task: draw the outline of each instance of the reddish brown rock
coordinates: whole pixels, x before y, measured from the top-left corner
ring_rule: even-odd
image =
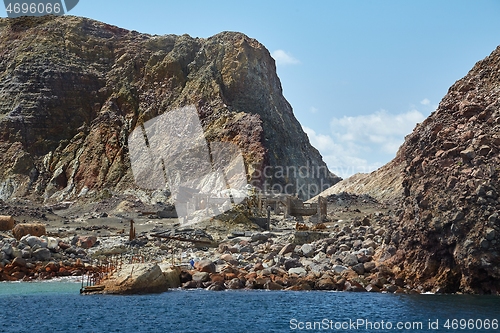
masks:
[[[199,272],[216,273],[216,267],[214,263],[212,261],[208,260],[200,260],[202,261],[195,262],[194,266],[196,270],[201,271]]]
[[[88,249],[94,246],[97,241],[97,237],[95,236],[82,236],[80,237],[79,237],[76,243],[76,246],[78,246],[84,249]]]
[[[15,222],[12,216],[0,216],[0,231],[8,231],[13,229],[14,228],[14,224]]]
[[[14,236],[17,240],[19,240],[24,236],[28,235],[35,236],[39,237],[45,235],[46,233],[45,225],[40,223],[23,223],[15,226],[12,230],[12,232]]]

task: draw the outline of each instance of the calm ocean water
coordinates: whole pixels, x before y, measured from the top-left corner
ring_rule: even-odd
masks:
[[[500,332],[500,328],[494,324],[500,320],[500,296],[430,295],[403,295],[360,293],[322,292],[244,291],[215,292],[200,290],[177,290],[155,295],[127,296],[113,296],[107,295],[79,296],[79,284],[71,282],[41,282],[37,283],[0,283],[0,332],[190,332],[194,333],[235,332],[429,332]]]

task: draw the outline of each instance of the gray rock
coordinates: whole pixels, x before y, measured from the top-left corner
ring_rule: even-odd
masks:
[[[468,149],[461,151],[460,154],[461,157],[464,162],[467,162],[474,158],[476,154],[473,148],[468,148]]]
[[[327,259],[327,255],[323,252],[320,252],[316,254],[313,258],[313,260],[317,261],[318,262],[322,261],[326,259]]]
[[[358,274],[359,275],[361,275],[365,273],[364,265],[361,263],[359,263],[357,264],[353,266],[352,265],[352,270]]]
[[[455,213],[452,219],[452,222],[458,222],[462,220],[465,216],[466,215],[462,212],[464,211],[459,211]]]
[[[347,270],[348,268],[344,266],[340,265],[333,265],[332,267],[332,271],[337,274],[339,274]]]
[[[489,225],[492,226],[495,224],[498,218],[498,213],[493,213],[495,214],[490,215],[488,218]]]
[[[353,247],[356,249],[360,248],[362,245],[362,241],[358,239],[359,240],[355,240],[353,244]]]
[[[369,273],[375,269],[376,265],[374,262],[367,262],[363,264],[365,272],[368,272]]]
[[[478,154],[481,156],[487,156],[491,150],[491,148],[487,145],[482,145],[479,149]]]
[[[284,263],[284,266],[286,270],[289,270],[291,268],[301,267],[303,265],[297,259],[289,258],[291,259],[287,259]]]
[[[36,250],[35,250],[32,255],[36,260],[45,261],[51,260],[50,259],[51,257],[51,253],[49,249],[45,248],[40,248]]]
[[[492,241],[496,236],[496,231],[493,229],[490,228],[486,230],[486,238],[488,241]]]
[[[337,246],[333,245],[329,245],[331,246],[328,246],[326,250],[326,254],[330,255],[335,254],[337,250]]]
[[[367,239],[369,240],[365,240],[362,244],[363,248],[370,248],[370,247],[374,249],[376,249],[378,245],[377,244],[376,242],[371,239]]]
[[[209,274],[210,273],[204,272],[195,272],[192,276],[192,280],[198,282],[206,282],[210,279]]]
[[[240,289],[244,288],[244,284],[243,283],[240,279],[236,278],[234,278],[225,284],[228,289]]]
[[[289,274],[296,274],[300,276],[304,276],[307,275],[307,271],[302,267],[297,267],[293,268],[290,268],[288,271]]]
[[[345,265],[348,266],[353,266],[357,264],[358,264],[358,259],[356,255],[352,254],[347,254],[343,260],[342,260]]]
[[[13,247],[12,251],[12,255],[10,255],[14,258],[22,258],[22,251],[20,249]]]
[[[254,242],[264,242],[268,240],[268,235],[260,233],[256,233],[251,236],[251,240]]]
[[[10,256],[12,255],[12,251],[13,249],[11,244],[7,243],[2,246],[1,251],[3,251],[4,252],[6,256]]]
[[[36,245],[41,248],[47,247],[47,242],[43,239],[39,237],[28,235],[26,236],[24,236],[21,240],[22,243],[29,245],[32,249]]]
[[[252,253],[254,252],[254,248],[250,245],[247,245],[240,248],[240,253]]]
[[[480,244],[481,248],[486,249],[488,249],[490,244],[489,243],[487,239],[483,238],[480,242]]]
[[[400,240],[401,240],[401,236],[399,232],[400,231],[395,231],[391,236],[391,241],[395,244],[399,244]]]
[[[314,254],[314,247],[310,244],[303,244],[301,248],[301,252],[302,252],[304,256],[309,257],[313,256]]]
[[[281,250],[279,251],[279,255],[285,255],[285,254],[293,252],[295,248],[295,244],[289,243],[287,243],[287,244],[283,246]]]
[[[341,244],[339,247],[339,250],[342,251],[346,251],[350,250],[351,247],[349,245],[345,244]]]

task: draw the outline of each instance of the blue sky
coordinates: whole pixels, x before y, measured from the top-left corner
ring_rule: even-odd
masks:
[[[152,34],[188,34],[194,37],[208,37],[223,31],[240,31],[258,40],[268,48],[276,60],[284,94],[314,146],[318,148],[332,171],[343,177],[359,172],[371,171],[391,160],[407,134],[434,110],[451,85],[466,74],[476,62],[490,54],[500,43],[500,0],[463,1],[416,0],[344,1],[272,1],[173,1],[81,0],[69,14],[87,17],[129,29]]]

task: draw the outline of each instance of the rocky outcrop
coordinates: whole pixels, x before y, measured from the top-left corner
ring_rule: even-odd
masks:
[[[397,154],[404,164],[404,176],[403,181],[404,199],[400,221],[392,232],[392,243],[400,249],[389,262],[395,266],[394,271],[413,286],[420,286],[425,290],[444,292],[491,293],[500,293],[500,221],[499,214],[500,168],[500,48],[497,48],[491,55],[476,64],[468,74],[451,87],[436,111],[410,134]]]
[[[135,190],[128,152],[128,135],[140,124],[175,108],[192,105],[196,108],[208,141],[230,142],[238,146],[242,152],[249,181],[259,186],[277,184],[292,192],[302,189],[325,189],[339,180],[327,170],[318,151],[311,146],[283,95],[273,59],[262,44],[240,33],[225,32],[206,39],[170,35],[154,36],[138,33],[83,18],[63,16],[59,17],[27,17],[0,20],[0,199],[29,196],[49,201],[108,196],[110,192]],[[297,171],[299,167],[308,168],[308,177],[302,177]],[[306,198],[310,193],[301,193]]]
[[[103,281],[104,289],[104,293],[117,294],[129,294],[148,293],[163,292],[168,290],[168,286],[167,279],[158,265],[151,263],[137,263],[135,264],[126,264],[109,278]]]

